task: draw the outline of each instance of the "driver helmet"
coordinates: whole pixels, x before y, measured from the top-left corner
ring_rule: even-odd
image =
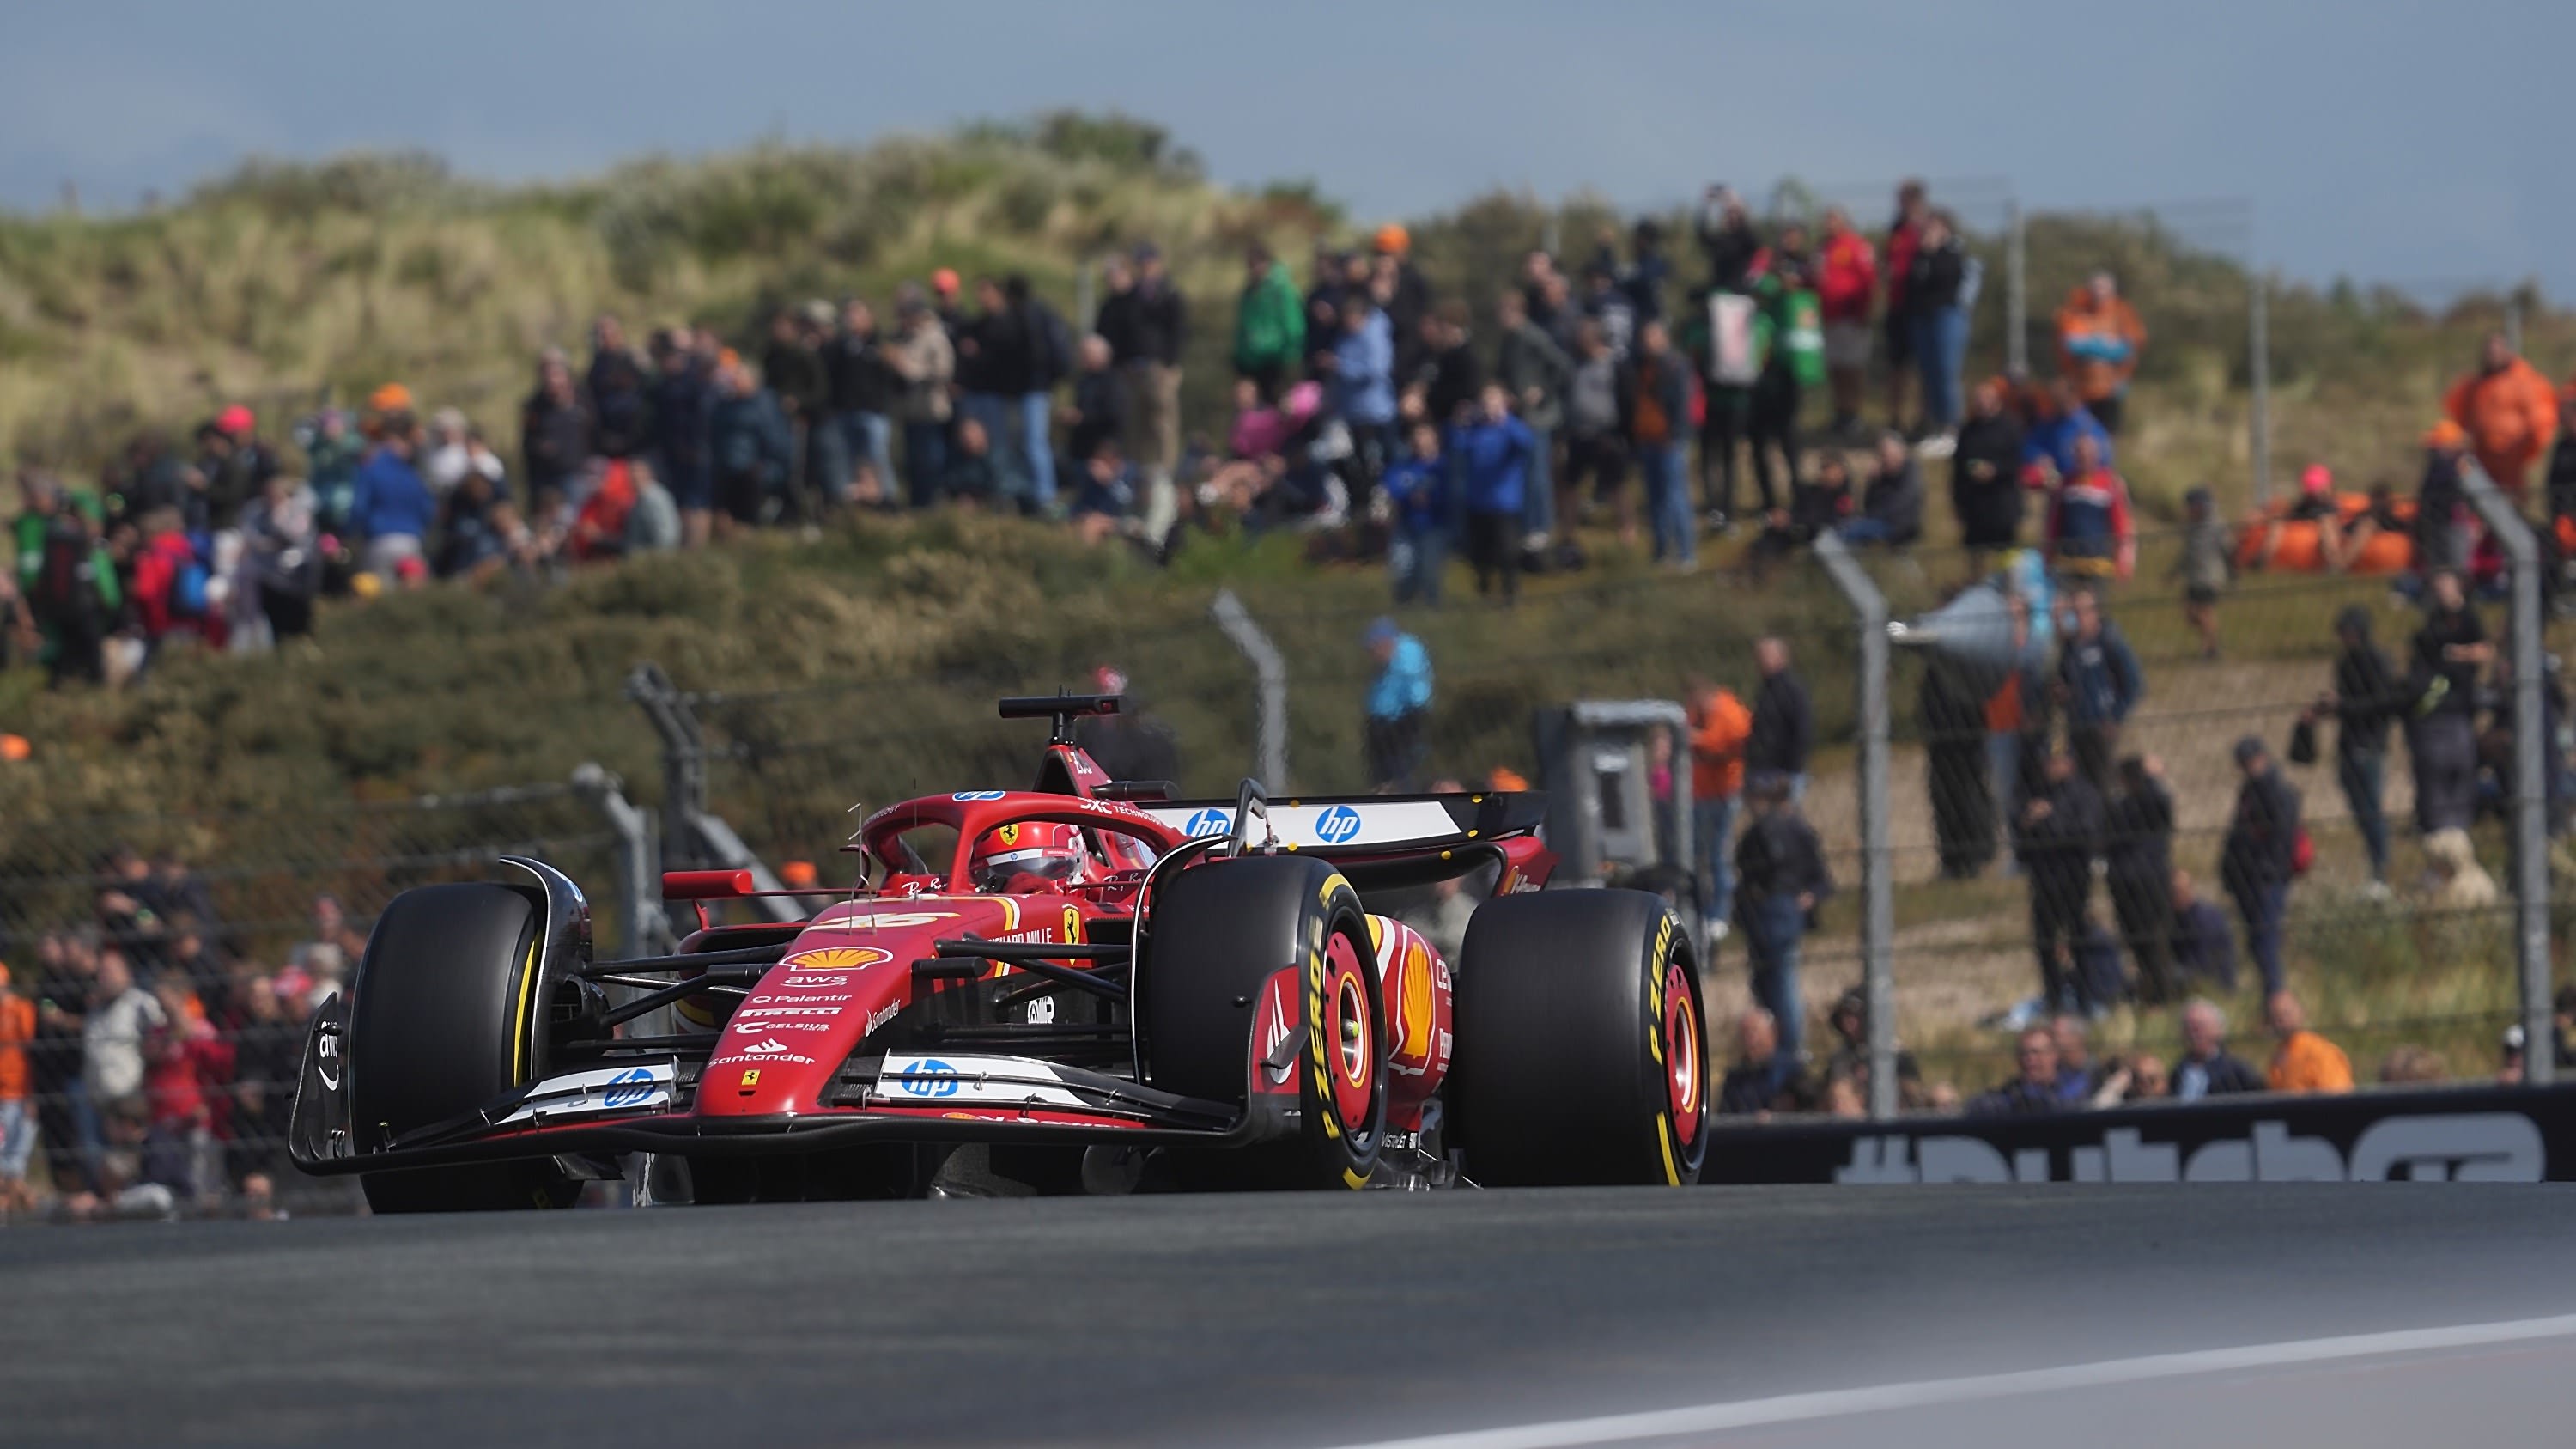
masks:
[[[970,878],[977,891],[1004,891],[1017,877],[1030,876],[1048,884],[1072,884],[1085,876],[1092,861],[1079,827],[1064,823],[1016,822],[989,830],[977,843],[969,859]]]

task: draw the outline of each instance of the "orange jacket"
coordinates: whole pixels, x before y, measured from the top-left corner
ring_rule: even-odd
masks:
[[[2445,399],[2444,414],[2466,431],[2479,463],[2498,485],[2517,494],[2524,488],[2526,471],[2551,443],[2558,424],[2559,407],[2556,392],[2544,375],[2518,357],[2497,373],[2472,373],[2454,385]]]
[[[37,1018],[34,1003],[23,996],[0,995],[0,1101],[25,1100],[29,1095],[29,1084],[24,1044],[36,1034]]]
[[[1744,752],[1751,728],[1751,713],[1731,691],[1720,689],[1694,719],[1691,740],[1693,797],[1697,800],[1722,799],[1739,794],[1745,777]]]
[[[2060,371],[2074,381],[2082,398],[2089,403],[2121,394],[2133,374],[2148,336],[2133,307],[2123,298],[2114,296],[2106,306],[2097,303],[2088,287],[2077,287],[2056,315]]]
[[[2302,1029],[2292,1034],[2277,1050],[2269,1067],[2268,1084],[2273,1090],[2283,1092],[2336,1093],[2353,1091],[2354,1081],[2347,1053],[2314,1031]]]

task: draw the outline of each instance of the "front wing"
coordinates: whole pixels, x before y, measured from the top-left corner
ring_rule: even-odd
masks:
[[[705,1155],[791,1154],[897,1141],[1241,1146],[1295,1133],[1294,1100],[1253,1095],[1247,1107],[1179,1096],[1117,1077],[1041,1060],[976,1053],[870,1052],[845,1062],[817,1112],[701,1118],[688,1109],[705,1084],[696,1065],[668,1056],[623,1060],[561,1073],[505,1093],[471,1112],[392,1136],[350,1122],[344,1008],[335,995],[314,1015],[288,1134],[290,1157],[307,1174],[331,1175],[547,1156],[611,1156],[629,1151]]]

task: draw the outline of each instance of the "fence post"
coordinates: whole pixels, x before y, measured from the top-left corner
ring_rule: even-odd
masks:
[[[2519,356],[2522,351],[2524,335],[2524,310],[2521,297],[2517,294],[2507,296],[2504,305],[2503,329],[2510,350]]]
[[[631,957],[652,953],[669,930],[662,915],[658,880],[654,867],[650,817],[626,798],[620,779],[596,763],[584,763],[574,770],[570,783],[597,809],[616,836],[615,856],[618,896],[617,918],[623,938],[622,953]]]
[[[2530,526],[2518,508],[2473,461],[2463,461],[2464,488],[2481,519],[2504,548],[2511,568],[2508,637],[2513,686],[2514,786],[2510,825],[2516,937],[2526,1047],[2524,1082],[2537,1086],[2549,1085],[2554,1075],[2552,981],[2550,946],[2546,755],[2551,743],[2544,739],[2544,629],[2539,552]]]
[[[1209,611],[1223,633],[1253,665],[1257,681],[1256,748],[1260,775],[1267,790],[1280,793],[1289,789],[1287,757],[1287,683],[1283,657],[1232,590],[1219,590]]]
[[[1897,1109],[1892,961],[1893,907],[1893,862],[1889,820],[1889,711],[1890,640],[1887,601],[1836,533],[1820,534],[1814,552],[1853,613],[1858,629],[1859,822],[1862,836],[1860,937],[1868,1007],[1870,1078],[1868,1109],[1873,1120],[1892,1120]]]
[[[2258,507],[2268,504],[2270,496],[2270,453],[2268,313],[2267,287],[2264,277],[2249,258],[2250,313],[2249,320],[2249,361],[2251,392],[2249,439],[2254,501]]]
[[[2026,264],[2026,231],[2024,218],[2017,196],[2006,200],[2007,234],[2006,266],[2007,342],[2007,374],[2018,384],[2029,372],[2027,326]]]

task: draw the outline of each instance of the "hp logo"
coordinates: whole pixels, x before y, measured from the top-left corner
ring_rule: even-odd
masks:
[[[1327,809],[1318,817],[1316,831],[1318,838],[1328,844],[1346,843],[1358,835],[1362,827],[1362,819],[1358,811],[1347,805],[1335,805]]]
[[[1185,834],[1194,837],[1221,835],[1227,833],[1231,828],[1232,821],[1228,813],[1213,807],[1202,809],[1189,818],[1184,827]]]

